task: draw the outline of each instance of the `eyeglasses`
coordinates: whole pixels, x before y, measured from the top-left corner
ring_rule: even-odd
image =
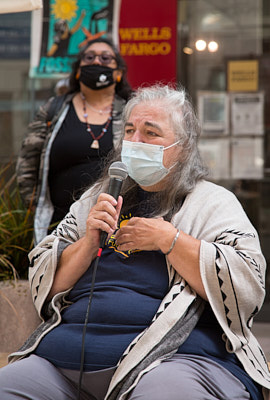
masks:
[[[106,52],[102,52],[101,54],[96,54],[95,52],[91,51],[88,52],[82,55],[82,60],[89,65],[92,65],[97,57],[98,57],[99,62],[104,65],[107,65],[111,63],[113,61],[111,60],[116,60],[116,57],[111,54]]]

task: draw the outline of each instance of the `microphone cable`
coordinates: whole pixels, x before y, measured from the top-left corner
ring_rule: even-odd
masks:
[[[83,330],[82,339],[81,353],[80,370],[78,388],[77,400],[80,400],[81,387],[83,372],[84,366],[85,346],[85,338],[87,327],[88,320],[92,302],[93,295],[97,269],[100,258],[102,251],[102,247],[100,247],[94,262],[93,268],[93,272],[91,285],[88,303]]]
[[[85,346],[85,338],[87,326],[92,300],[95,282],[98,263],[107,238],[107,233],[102,230],[100,238],[100,243],[99,248],[96,259],[94,260],[92,281],[90,291],[89,300],[84,323],[82,338],[81,357],[80,366],[80,370],[78,388],[78,395],[77,400],[80,400],[80,396],[82,379],[84,366]],[[127,178],[128,174],[127,166],[124,163],[115,161],[117,162],[113,162],[109,168],[109,175],[110,179],[109,184],[108,193],[112,196],[117,200],[120,193],[123,181]]]

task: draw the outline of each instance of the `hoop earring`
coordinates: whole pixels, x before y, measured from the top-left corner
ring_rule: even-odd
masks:
[[[80,76],[80,72],[78,71],[75,76],[75,79],[78,80]]]
[[[121,82],[121,77],[119,74],[116,78],[116,82],[119,83]]]

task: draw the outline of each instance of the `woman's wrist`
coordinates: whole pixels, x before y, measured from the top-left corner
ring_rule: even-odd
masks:
[[[168,255],[169,255],[173,249],[175,245],[180,234],[180,230],[178,228],[177,231],[175,235],[173,240],[169,249],[166,253],[163,254]]]

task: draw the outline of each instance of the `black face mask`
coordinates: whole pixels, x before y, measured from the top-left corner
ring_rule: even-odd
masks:
[[[98,65],[87,65],[81,67],[81,71],[80,75],[79,80],[88,87],[94,90],[99,90],[110,86],[115,83],[113,77],[113,71],[117,69],[117,68],[114,69],[106,66]]]

